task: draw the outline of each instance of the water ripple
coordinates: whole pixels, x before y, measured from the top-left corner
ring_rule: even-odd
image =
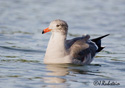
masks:
[[[27,52],[40,53],[45,53],[45,51],[39,50],[34,50],[26,49],[22,49],[14,48],[6,46],[0,46],[0,48],[11,50],[18,51]]]

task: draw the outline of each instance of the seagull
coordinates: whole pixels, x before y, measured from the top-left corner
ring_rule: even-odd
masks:
[[[65,21],[58,19],[53,21],[52,21],[49,26],[49,27],[43,30],[42,33],[43,34],[51,31],[52,33],[52,34],[49,41],[44,58],[44,63],[49,64],[65,64],[67,63],[72,64],[76,64],[81,65],[90,64],[93,60],[93,59],[96,54],[97,53],[101,51],[104,47],[101,46],[101,39],[109,35],[110,34],[107,34],[103,36],[93,39],[90,39],[90,35],[82,35],[81,37],[77,37],[70,40],[66,40],[67,35],[68,31],[68,25]]]

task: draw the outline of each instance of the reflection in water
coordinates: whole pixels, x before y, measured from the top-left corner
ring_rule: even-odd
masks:
[[[46,69],[49,71],[47,72],[45,77],[43,77],[44,81],[44,84],[45,82],[47,87],[56,88],[61,88],[59,87],[63,88],[71,86],[71,84],[75,82],[80,83],[80,82],[85,85],[89,85],[90,82],[89,82],[84,79],[89,78],[90,78],[90,80],[94,79],[95,80],[106,79],[110,79],[110,80],[113,78],[109,78],[111,77],[105,75],[105,73],[99,71],[101,67],[100,65],[96,64],[92,65],[78,66],[79,65],[64,64],[56,65],[58,64],[54,65],[54,64],[52,65],[48,64],[47,66],[46,64]],[[96,76],[100,77],[97,79]],[[93,78],[90,77],[93,75]]]
[[[63,77],[69,74],[69,72],[68,65],[66,64],[62,64],[60,65],[46,65],[47,70],[48,70],[50,71],[46,74],[47,76],[48,77],[44,77],[44,82],[49,84],[46,86],[48,87],[57,88],[61,88],[59,87],[64,88],[69,85],[67,84],[66,83],[67,80]]]
[[[46,65],[46,69],[49,71],[46,73],[46,77],[43,77],[44,81],[44,83],[47,83],[47,87],[56,88],[61,88],[59,87],[64,88],[71,85],[70,84],[69,80],[70,81],[73,82],[79,82],[78,78],[79,80],[79,78],[83,80],[82,83],[86,83],[86,84],[83,85],[87,85],[86,80],[84,80],[84,77],[91,75],[93,75],[94,77],[95,74],[91,74],[92,71],[92,73],[96,71],[97,71],[98,68],[96,67],[101,67],[99,66],[98,66],[94,65],[96,66],[89,65],[85,66],[81,66],[68,64],[62,64],[54,65],[54,64],[52,65],[48,64],[50,65]],[[82,78],[78,76],[80,75],[77,74],[82,74]],[[97,68],[97,69],[93,70],[95,69],[93,68]]]

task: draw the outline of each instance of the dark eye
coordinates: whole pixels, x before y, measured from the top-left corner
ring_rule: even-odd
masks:
[[[59,25],[56,25],[56,27],[59,27]]]

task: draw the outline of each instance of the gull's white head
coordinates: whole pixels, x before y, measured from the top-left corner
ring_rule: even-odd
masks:
[[[68,29],[68,25],[65,21],[57,19],[57,20],[52,21],[49,26],[49,27],[43,30],[42,34],[47,32],[52,31],[52,33],[55,32],[59,32],[63,34],[67,34]]]

